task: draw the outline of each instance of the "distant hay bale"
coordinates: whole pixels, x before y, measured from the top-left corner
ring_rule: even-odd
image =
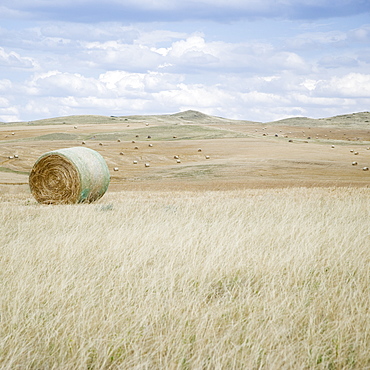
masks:
[[[145,163],[145,167],[150,167],[150,164],[149,163]]]
[[[153,147],[153,144],[149,144],[149,147]]]
[[[108,187],[110,180],[110,176],[108,167],[103,157],[97,152],[91,149],[84,147],[73,147],[49,152],[42,155],[36,162],[33,167],[29,177],[29,184],[32,194],[39,203],[46,204],[64,204],[89,203],[100,199],[105,193]]]
[[[363,171],[369,171],[369,168],[367,167],[363,167]]]
[[[114,171],[118,171],[120,169],[118,167],[114,167],[113,169]]]

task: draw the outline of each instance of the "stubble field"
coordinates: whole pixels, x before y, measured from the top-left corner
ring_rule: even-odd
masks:
[[[369,302],[370,271],[369,172],[361,169],[370,164],[369,138],[364,118],[354,117],[350,126],[338,118],[335,125],[318,127],[301,121],[266,124],[233,122],[189,113],[176,116],[170,125],[161,117],[155,119],[107,117],[106,123],[86,122],[56,123],[1,126],[0,261],[0,368],[59,369],[148,369],[301,368],[362,369],[370,367],[368,349],[370,345]],[[34,161],[45,151],[83,144],[97,150],[106,158],[112,177],[110,188],[101,200],[93,204],[46,206],[37,204],[28,190],[27,178]],[[304,131],[315,130],[310,140]],[[178,154],[181,164],[173,156]]]

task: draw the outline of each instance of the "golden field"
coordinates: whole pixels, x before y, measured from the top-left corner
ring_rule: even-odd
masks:
[[[370,368],[368,350],[370,346],[370,205],[369,172],[361,169],[370,165],[369,134],[367,130],[367,113],[321,120],[298,119],[267,124],[233,121],[205,116],[193,111],[173,116],[131,117],[70,117],[32,123],[0,124],[0,212],[1,216],[0,233],[0,368],[5,369],[361,369]],[[27,185],[28,174],[37,158],[45,151],[84,144],[99,151],[107,161],[112,178],[108,191],[97,203],[55,206],[40,205],[32,198]],[[178,154],[181,164],[173,156]]]
[[[107,193],[96,205],[41,206],[27,196],[3,196],[0,202],[1,224],[1,253],[0,262],[1,286],[0,367],[4,369],[245,369],[364,369],[370,367],[369,349],[370,343],[370,263],[370,189],[296,188],[193,192],[155,192],[151,191]]]

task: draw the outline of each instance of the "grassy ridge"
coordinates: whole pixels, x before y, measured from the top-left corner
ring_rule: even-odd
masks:
[[[370,307],[369,243],[370,215],[369,189],[298,189],[220,192],[143,192],[106,194],[98,204],[71,206],[39,206],[28,195],[0,196],[0,214],[3,221],[0,226],[0,315],[0,367],[5,368],[177,368],[182,369],[249,368],[307,368],[356,369],[369,367],[370,323],[368,315]]]
[[[58,125],[95,124],[112,124],[149,123],[164,124],[168,123],[175,124],[189,123],[206,124],[221,123],[225,125],[242,124],[261,124],[261,122],[256,122],[244,120],[236,120],[207,115],[196,111],[187,111],[174,114],[154,115],[113,116],[87,115],[78,115],[50,118],[25,122],[16,122],[6,123],[0,122],[0,126],[14,126],[33,125],[37,126]],[[366,111],[364,112],[351,113],[330,117],[317,119],[305,117],[293,117],[265,123],[268,126],[278,126],[282,125],[289,126],[309,126],[316,127],[325,126],[368,129],[370,119],[370,112]]]
[[[85,134],[81,133],[77,134],[75,133],[71,134],[62,132],[46,134],[29,138],[18,140],[21,141],[36,141],[41,140],[45,141],[64,140],[88,140],[113,141],[120,139],[124,141],[131,141],[132,139],[141,140],[149,140],[147,136],[151,136],[150,141],[157,141],[187,140],[208,139],[247,137],[247,135],[242,133],[214,128],[208,127],[204,127],[197,125],[186,125],[182,126],[178,125],[163,125],[158,126],[118,131],[113,131]],[[135,138],[137,134],[139,137]]]

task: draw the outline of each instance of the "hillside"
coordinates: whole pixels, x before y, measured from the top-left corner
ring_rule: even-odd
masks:
[[[92,115],[79,115],[67,116],[43,119],[33,121],[19,122],[12,122],[8,123],[0,122],[0,126],[38,125],[54,125],[97,124],[109,124],[113,122],[119,123],[140,122],[165,123],[180,124],[185,123],[208,124],[229,124],[233,125],[240,124],[263,124],[267,126],[300,126],[304,127],[309,126],[319,127],[323,126],[355,128],[368,128],[370,123],[370,112],[366,111],[364,112],[352,113],[330,117],[317,119],[305,117],[293,117],[270,122],[259,122],[244,120],[237,120],[207,115],[201,112],[192,110],[172,114],[152,115],[106,116]]]
[[[168,115],[118,116],[97,116],[91,115],[59,117],[28,122],[0,124],[0,191],[28,191],[28,175],[38,157],[44,153],[56,149],[84,145],[102,154],[111,170],[111,191],[148,189],[159,190],[172,189],[185,190],[202,189],[206,190],[306,186],[356,186],[365,187],[370,184],[370,172],[362,169],[370,166],[370,112],[364,112],[319,119],[298,117],[267,123],[238,120],[210,116],[196,111],[187,111]],[[151,166],[144,167],[145,162]]]

